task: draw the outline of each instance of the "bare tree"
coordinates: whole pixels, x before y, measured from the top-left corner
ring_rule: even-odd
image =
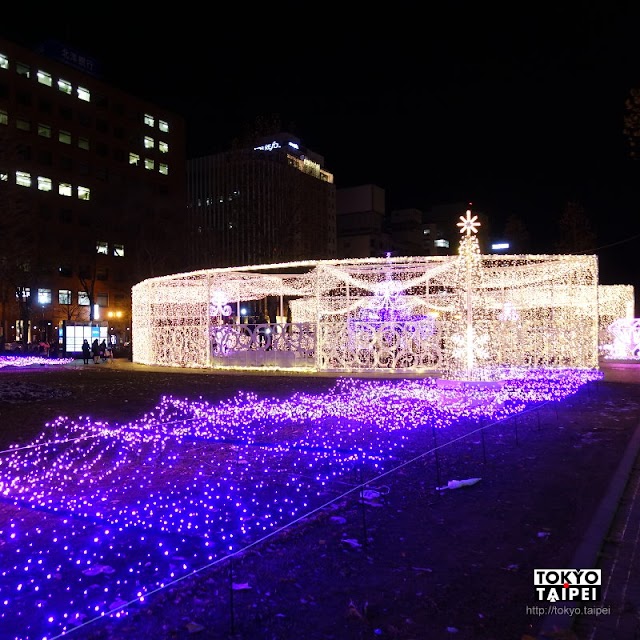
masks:
[[[514,214],[510,214],[506,220],[504,233],[505,237],[510,243],[511,253],[522,254],[530,252],[530,234],[522,218]]]
[[[36,226],[33,222],[33,213],[27,205],[24,188],[17,183],[17,175],[3,172],[2,165],[5,161],[7,166],[15,166],[25,150],[10,140],[0,126],[0,298],[3,333],[7,333],[7,312],[16,305],[23,325],[22,341],[26,345],[29,337],[27,330],[31,317],[35,280],[34,273],[37,263],[39,238],[36,232]]]
[[[572,254],[595,252],[596,246],[596,235],[592,228],[591,223],[582,205],[576,201],[567,202],[561,215],[558,221],[558,232],[555,244],[555,248],[559,253]]]

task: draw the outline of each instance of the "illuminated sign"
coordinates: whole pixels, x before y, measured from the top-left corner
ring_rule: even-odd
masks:
[[[260,150],[271,151],[281,147],[281,146],[278,142],[274,140],[274,141],[265,145],[254,147],[254,150]]]

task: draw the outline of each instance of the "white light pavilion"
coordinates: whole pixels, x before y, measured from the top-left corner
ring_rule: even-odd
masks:
[[[598,286],[598,264],[596,255],[480,255],[477,240],[477,218],[468,211],[458,224],[462,235],[459,255],[327,260],[202,270],[145,280],[133,287],[133,360],[143,364],[201,368],[298,370],[341,373],[356,372],[439,375],[446,378],[489,379],[499,369],[545,367],[597,368],[603,322],[608,324],[633,308],[633,286]],[[266,322],[247,322],[241,310],[275,310]]]

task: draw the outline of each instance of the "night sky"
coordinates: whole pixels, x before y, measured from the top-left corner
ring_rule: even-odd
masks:
[[[522,217],[534,240],[533,251],[551,252],[556,222],[568,199],[581,203],[598,236],[601,283],[633,284],[640,290],[640,200],[640,160],[631,160],[622,127],[630,88],[640,87],[640,46],[637,40],[640,11],[621,2],[521,6],[493,11],[487,4],[451,2],[433,12],[430,3],[400,3],[397,9],[384,5],[382,14],[370,3],[363,14],[349,18],[327,5],[267,4],[260,14],[245,4],[183,19],[178,35],[168,34],[169,24],[141,17],[103,16],[92,25],[86,19],[51,16],[28,30],[17,21],[3,20],[0,33],[29,46],[54,37],[101,61],[104,79],[177,111],[186,118],[189,157],[226,150],[259,117],[276,116],[284,129],[297,135],[304,145],[323,156],[338,188],[373,183],[385,188],[389,208],[415,207],[424,210],[441,203],[468,202],[489,216],[496,232],[511,213]]]

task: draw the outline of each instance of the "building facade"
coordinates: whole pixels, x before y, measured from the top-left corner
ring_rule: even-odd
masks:
[[[180,235],[183,225],[186,199],[185,160],[185,127],[183,117],[123,91],[96,76],[97,62],[67,47],[53,43],[36,51],[0,38],[0,329],[3,341],[55,340],[69,323],[107,322],[116,341],[128,339],[131,319],[131,287],[147,277],[170,273],[183,267]]]
[[[235,266],[245,264],[277,263],[298,260],[336,258],[336,207],[333,175],[325,170],[323,157],[303,147],[299,139],[288,133],[278,133],[265,139],[258,139],[247,147],[189,160],[187,164],[187,192],[190,266],[194,269]]]

